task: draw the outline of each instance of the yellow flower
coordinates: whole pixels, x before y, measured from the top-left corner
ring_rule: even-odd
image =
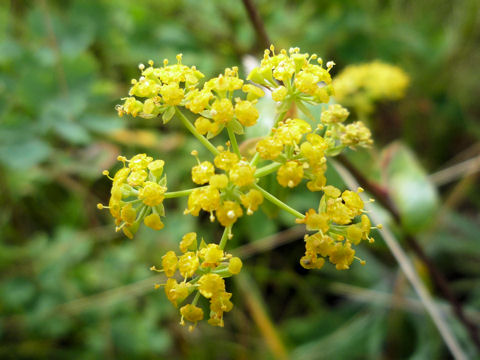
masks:
[[[229,170],[239,162],[239,159],[237,155],[227,150],[228,151],[221,151],[214,159],[214,163],[217,168],[227,171]]]
[[[307,252],[300,260],[300,265],[306,269],[321,269],[326,261],[323,258],[319,257],[314,253]]]
[[[128,163],[129,168],[133,171],[143,170],[147,169],[148,165],[152,162],[153,158],[148,156],[145,154],[137,154],[128,161],[129,165]]]
[[[275,132],[274,137],[278,140],[285,145],[294,145],[299,143],[303,135],[311,131],[311,127],[308,123],[303,120],[299,119],[289,119],[279,124],[279,125]]]
[[[149,227],[155,230],[161,230],[164,226],[164,225],[161,220],[160,216],[156,213],[152,213],[144,218],[144,224]]]
[[[334,240],[329,236],[318,232],[305,238],[305,244],[306,252],[314,253],[319,255],[323,257],[329,256],[333,249],[335,245]]]
[[[217,189],[223,189],[227,187],[229,181],[228,177],[224,174],[218,174],[211,176],[209,182],[210,186]]]
[[[328,197],[332,198],[336,198],[340,197],[341,193],[341,191],[335,187],[330,185],[323,187],[324,194]]]
[[[363,214],[361,217],[361,222],[362,238],[363,240],[367,240],[370,242],[374,242],[374,239],[370,237],[369,236],[371,228],[371,224],[370,220],[367,215]],[[377,224],[377,228],[381,228],[381,226]]]
[[[174,251],[168,251],[162,258],[162,266],[166,276],[168,277],[172,277],[177,269],[178,259]]]
[[[335,223],[343,225],[350,223],[353,215],[350,209],[344,204],[340,200],[329,199],[327,202],[327,214]]]
[[[236,185],[240,187],[251,185],[255,182],[255,176],[254,176],[256,168],[252,166],[246,161],[240,161],[230,169],[229,173],[229,177],[232,182]]]
[[[205,110],[209,104],[209,101],[213,98],[213,94],[207,89],[200,91],[197,89],[193,89],[195,90],[190,91],[186,97],[187,101],[185,107],[195,114],[198,114]]]
[[[263,97],[265,94],[263,90],[257,86],[256,86],[252,84],[247,84],[242,87],[242,91],[246,93],[247,93],[247,100],[251,101]]]
[[[217,209],[220,205],[220,193],[218,189],[211,187],[213,186],[208,186],[203,189],[202,195],[200,199],[200,205],[203,210],[209,212],[211,212]]]
[[[312,73],[306,72],[307,71],[302,71],[297,74],[296,74],[294,82],[296,88],[302,92],[308,94],[314,94],[318,86],[319,78]]]
[[[258,209],[259,205],[263,203],[264,198],[261,192],[255,189],[251,189],[247,194],[242,194],[240,197],[241,202],[243,206],[247,209],[247,214],[250,215],[255,211]]]
[[[374,142],[371,138],[371,132],[361,121],[357,121],[344,127],[343,133],[340,138],[342,143],[346,146],[352,147],[357,146],[369,147]]]
[[[309,209],[306,214],[304,219],[297,219],[296,222],[298,223],[302,223],[306,224],[306,228],[308,231],[317,230],[321,231],[325,233],[328,231],[329,227],[328,223],[329,219],[325,213],[318,213],[313,209]]]
[[[200,184],[201,185],[209,182],[210,177],[214,175],[215,171],[214,165],[207,161],[205,161],[193,167],[191,172],[192,174],[192,179],[196,184]]]
[[[342,198],[345,203],[345,204],[351,211],[353,216],[356,216],[361,214],[364,207],[364,203],[358,194],[358,193],[349,190],[345,190],[342,194]]]
[[[288,92],[288,91],[284,86],[280,86],[273,91],[272,92],[272,99],[277,102],[279,102],[283,101],[286,96]]]
[[[215,296],[211,298],[210,304],[210,308],[212,312],[219,314],[224,312],[228,312],[232,310],[233,306],[233,305],[230,300],[232,294],[227,292],[220,292],[215,295]]]
[[[378,61],[374,62],[356,65],[351,65],[345,68],[340,74],[336,76],[334,83],[336,98],[340,101],[354,102],[356,96],[358,96],[363,92],[367,95],[362,98],[375,100],[386,99],[394,100],[403,97],[410,80],[407,74],[401,68]]]
[[[147,171],[143,170],[135,170],[130,173],[130,174],[127,179],[128,184],[133,187],[142,185],[146,179],[148,175]]]
[[[172,84],[163,85],[160,90],[160,93],[165,104],[173,106],[180,104],[180,103],[183,99],[184,95],[184,89],[180,88],[178,83],[170,83]]]
[[[191,232],[186,234],[182,237],[181,243],[180,241],[179,247],[182,253],[184,253],[188,251],[189,250],[195,250],[197,246],[197,235],[195,232]]]
[[[125,182],[131,170],[128,168],[124,167],[117,171],[113,178],[113,185],[121,183],[120,184]]]
[[[222,226],[226,227],[230,226],[235,223],[237,219],[243,215],[243,212],[239,204],[233,201],[224,201],[218,208],[216,211],[216,215],[218,220]]]
[[[135,117],[140,113],[143,111],[143,103],[137,100],[133,97],[127,97],[123,105],[117,107],[117,109],[119,116],[123,116],[124,113],[130,114],[134,117]]]
[[[306,158],[311,168],[315,170],[318,169],[323,168],[324,164],[326,161],[324,153],[326,149],[327,151],[328,145],[324,138],[316,134],[311,133],[307,135],[307,141],[303,142],[300,146],[300,150],[302,155]]]
[[[353,243],[354,245],[358,245],[362,239],[362,229],[360,224],[352,224],[347,227],[347,236],[346,234],[347,239]]]
[[[313,174],[313,178],[312,180],[307,182],[307,188],[311,191],[313,192],[318,191],[322,191],[325,186],[326,182],[326,178],[324,174],[325,170],[321,169],[317,170],[319,171],[314,171]]]
[[[153,175],[158,179],[160,178],[163,172],[164,164],[165,164],[163,160],[156,160],[148,164],[148,168]]]
[[[128,203],[128,204],[122,207],[120,212],[121,220],[130,225],[134,223],[136,219],[136,214],[137,216],[136,210],[133,208],[131,203]]]
[[[268,136],[258,142],[256,146],[256,150],[263,159],[270,160],[275,160],[281,153],[283,149],[283,143],[277,139],[270,136]]]
[[[209,244],[204,248],[200,250],[200,256],[203,260],[202,267],[207,267],[216,268],[223,258],[224,254],[223,250],[219,248],[220,247],[216,244]]]
[[[292,188],[298,185],[301,181],[303,177],[304,173],[303,166],[295,161],[288,161],[278,169],[277,176],[277,180],[280,185],[284,187],[288,187]]]
[[[196,189],[189,195],[188,201],[188,205],[185,213],[189,213],[194,216],[198,216],[201,209],[205,211],[210,212],[215,210],[219,207],[220,203],[220,192],[215,188],[211,186],[207,186],[202,188]]]
[[[187,252],[178,258],[178,266],[180,274],[185,278],[187,278],[192,277],[199,266],[199,260],[197,256],[194,252]]]
[[[191,292],[192,288],[191,284],[185,283],[183,282],[179,283],[173,278],[169,278],[165,286],[165,292],[168,300],[176,307],[186,299]]]
[[[255,108],[253,103],[247,100],[245,101],[240,101],[236,103],[234,112],[236,117],[242,125],[249,127],[255,125],[259,116],[258,110]]]
[[[233,118],[234,114],[234,109],[232,104],[230,100],[226,98],[221,99],[217,99],[212,105],[211,110],[211,115],[215,122],[222,124],[229,122]]]
[[[200,134],[204,135],[210,132],[215,133],[214,129],[218,126],[216,124],[212,122],[208,119],[203,117],[198,117],[200,118],[197,118],[194,124],[194,125],[196,129]]]
[[[154,182],[147,181],[143,187],[139,191],[138,198],[142,200],[145,205],[153,207],[162,203],[164,199],[164,193],[166,192],[167,188],[160,185]]]
[[[179,309],[182,316],[182,320],[184,319],[191,322],[195,324],[199,321],[203,319],[204,315],[204,314],[202,309],[192,304],[188,304]]]
[[[321,121],[326,124],[339,123],[340,123],[346,120],[350,113],[347,109],[343,107],[339,104],[333,104],[328,107],[328,110],[323,111],[321,115]]]
[[[241,259],[237,257],[234,257],[230,259],[228,267],[228,271],[232,274],[234,275],[239,273],[241,270],[243,265]]]
[[[354,259],[355,251],[351,248],[351,244],[348,240],[344,243],[337,243],[333,248],[329,256],[329,261],[336,265],[336,270],[345,270],[349,268]]]
[[[217,294],[225,291],[225,283],[223,279],[217,274],[211,273],[207,273],[209,274],[202,275],[198,282],[199,286],[199,290],[202,295],[207,298],[211,298]]]

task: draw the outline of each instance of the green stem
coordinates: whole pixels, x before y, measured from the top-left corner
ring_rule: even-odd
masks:
[[[185,116],[177,107],[175,107],[175,111],[178,116],[186,128],[205,146],[212,154],[217,155],[219,154],[219,152],[213,144],[197,131],[195,127],[192,124]]]
[[[229,235],[231,230],[231,226],[227,226],[229,227],[225,227],[222,237],[219,244],[219,248],[223,250],[225,247],[228,240],[228,235]]]
[[[192,305],[196,306],[194,305],[196,305],[198,301],[200,296],[200,292],[198,290],[197,293],[196,293],[194,298],[192,302]]]
[[[179,191],[171,192],[166,192],[164,195],[165,198],[175,198],[180,197],[187,196],[193,192],[194,190],[202,188],[203,187],[196,187],[198,188],[193,188]]]
[[[261,187],[255,184],[255,188],[261,192],[266,199],[274,204],[280,208],[291,214],[297,218],[302,219],[306,217],[303,214],[292,208],[267,191],[265,190]]]
[[[227,125],[227,130],[230,141],[231,144],[234,152],[236,153],[239,158],[241,158],[240,150],[239,149],[235,134],[231,128]]]
[[[255,172],[254,176],[257,178],[265,176],[270,174],[274,172],[282,165],[281,163],[273,162],[270,164],[260,168]]]

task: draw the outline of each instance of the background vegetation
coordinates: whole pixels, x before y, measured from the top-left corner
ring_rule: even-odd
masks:
[[[137,76],[137,64],[152,59],[159,61],[183,52],[185,64],[194,64],[208,76],[220,73],[225,67],[240,64],[247,54],[260,55],[263,45],[256,34],[241,1],[147,0],[1,1],[0,6],[0,358],[125,358],[246,359],[257,358],[332,359],[390,358],[437,359],[450,357],[442,340],[380,236],[373,246],[363,245],[360,255],[368,261],[365,267],[355,264],[350,271],[337,272],[330,265],[319,271],[306,271],[297,263],[303,252],[303,228],[293,228],[289,215],[271,213],[242,218],[230,247],[244,257],[245,268],[239,281],[227,284],[234,294],[235,309],[226,316],[224,330],[201,324],[192,335],[178,325],[178,315],[162,293],[153,291],[153,282],[162,280],[147,269],[158,262],[167,248],[174,248],[184,233],[198,228],[204,236],[218,236],[218,229],[205,219],[182,216],[186,201],[173,202],[161,233],[142,229],[133,242],[114,231],[111,219],[94,205],[107,200],[110,183],[100,172],[115,165],[116,155],[143,152],[165,159],[170,187],[192,187],[187,173],[195,160],[183,155],[196,146],[194,140],[173,122],[166,128],[155,121],[117,117],[113,107],[127,92],[130,79]],[[395,227],[401,246],[410,249],[404,235],[414,236],[434,265],[443,273],[455,298],[460,301],[471,322],[480,324],[480,231],[478,177],[480,150],[480,115],[478,66],[480,62],[480,17],[478,1],[376,1],[257,0],[256,4],[272,41],[278,48],[296,46],[336,62],[335,73],[349,64],[379,59],[401,66],[413,79],[405,99],[379,105],[372,119],[376,151],[349,153],[350,161],[366,176],[383,183],[398,206],[401,225]],[[410,254],[418,271],[442,308],[449,324],[465,351],[474,358],[475,348],[466,328],[451,312],[441,290],[415,252]],[[301,209],[309,208],[312,199],[298,192],[287,201]]]

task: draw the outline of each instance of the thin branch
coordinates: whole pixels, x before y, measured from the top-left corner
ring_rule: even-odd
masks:
[[[257,39],[261,47],[265,49],[269,48],[271,44],[270,40],[266,32],[264,24],[262,19],[256,7],[251,0],[242,0],[251,22],[257,35]]]
[[[434,173],[429,176],[430,180],[438,186],[440,186],[456,180],[465,176],[471,175],[476,173],[480,171],[480,155],[475,157],[464,161],[447,168]]]
[[[406,234],[405,239],[407,244],[427,268],[430,275],[436,287],[444,298],[449,302],[453,312],[461,323],[465,326],[471,339],[480,352],[480,339],[478,333],[478,327],[465,315],[462,304],[456,298],[449,285],[447,280],[443,274],[429,258],[413,235]],[[401,225],[401,218],[398,211],[390,199],[387,191],[369,180],[362,174],[350,163],[348,159],[343,156],[339,156],[338,159],[341,164],[347,168],[362,185],[375,199],[391,213],[397,223]]]
[[[412,264],[407,255],[398,243],[392,233],[386,225],[379,232],[407,278],[427,310],[445,342],[452,354],[457,359],[467,359],[467,358],[444,318],[442,313],[436,305]],[[355,189],[360,186],[354,177],[343,166],[336,162],[332,162],[335,168],[349,188]],[[371,210],[370,215],[374,223],[379,223],[381,220],[375,212]],[[370,207],[367,203],[366,207]]]
[[[351,300],[368,304],[373,304],[391,308],[400,309],[404,311],[420,314],[425,314],[425,308],[421,302],[414,298],[406,296],[402,296],[390,293],[351,285],[345,283],[335,282],[330,285],[328,289],[336,294],[343,295]],[[469,315],[476,323],[480,323],[480,313],[472,308],[466,310]],[[441,308],[443,311],[447,312],[451,309],[448,304],[444,302],[437,302],[437,306]]]

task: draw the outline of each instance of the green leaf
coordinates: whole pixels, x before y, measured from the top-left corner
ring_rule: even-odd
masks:
[[[36,139],[25,139],[23,142],[0,145],[0,161],[12,168],[19,169],[27,169],[45,160],[50,154],[52,149],[46,142]]]
[[[242,135],[244,134],[244,130],[243,125],[236,119],[232,119],[228,124],[228,126],[235,134]]]
[[[77,123],[72,121],[62,121],[54,124],[54,128],[56,133],[60,136],[67,141],[71,142],[73,144],[85,144],[90,141],[90,137],[88,131]]]
[[[171,120],[175,113],[175,107],[173,106],[169,106],[163,114],[162,117],[163,123],[165,124],[169,122]]]
[[[403,144],[399,143],[394,143],[384,150],[384,157],[386,161],[387,184],[390,196],[399,211],[402,223],[405,229],[411,233],[416,233],[426,228],[433,220],[438,207],[438,196],[437,191],[433,184],[429,181],[427,174],[418,161],[414,153]]]

